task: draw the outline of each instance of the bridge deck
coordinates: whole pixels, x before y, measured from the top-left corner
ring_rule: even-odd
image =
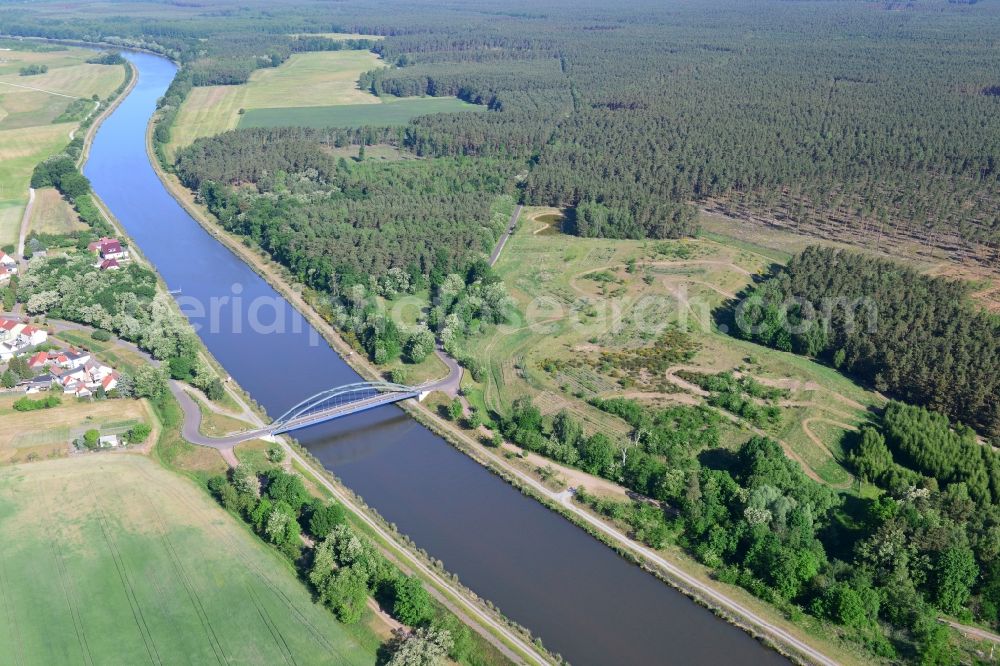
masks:
[[[325,391],[303,401],[266,426],[221,437],[208,437],[196,432],[197,426],[190,433],[185,432],[186,438],[201,445],[216,448],[228,448],[245,441],[293,431],[419,396],[425,387],[421,386],[407,386],[385,382],[372,383],[362,382]],[[362,398],[340,402],[347,396],[373,393]],[[337,401],[325,407],[321,405]]]
[[[411,393],[387,393],[306,414],[290,420],[272,429],[269,434],[277,434],[288,432],[371,409],[380,406],[419,396],[419,391]]]

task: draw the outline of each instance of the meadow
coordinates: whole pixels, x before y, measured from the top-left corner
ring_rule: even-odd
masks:
[[[801,462],[812,477],[838,487],[849,487],[854,479],[844,466],[843,434],[867,420],[870,410],[883,402],[878,395],[861,388],[832,369],[802,357],[766,349],[717,331],[711,313],[778,260],[773,251],[722,235],[674,241],[587,240],[559,232],[559,210],[528,207],[495,268],[517,303],[518,317],[511,325],[490,329],[467,350],[485,366],[481,383],[466,375],[463,381],[471,403],[494,414],[508,414],[515,397],[530,395],[545,415],[567,410],[583,423],[586,430],[622,439],[632,430],[625,422],[587,404],[589,398],[627,396],[649,405],[702,404],[708,396],[677,376],[686,372],[709,374],[731,371],[751,377],[764,386],[783,390],[779,422],[760,427],[728,413],[722,441],[736,447],[759,431],[779,441],[789,456]],[[644,355],[655,363],[661,352],[669,351],[671,331],[688,331],[697,348],[686,361],[663,356],[656,368],[624,369],[629,360]]]
[[[74,100],[94,96],[106,97],[123,82],[125,74],[123,67],[86,64],[86,60],[96,54],[92,50],[68,47],[58,50],[32,50],[28,47],[18,47],[16,42],[2,42],[0,54],[0,246],[16,243],[19,226],[27,200],[31,173],[37,163],[58,152],[69,142],[71,133],[78,125],[79,118],[68,122],[57,122]],[[46,65],[47,73],[30,76],[19,76],[19,69],[27,65]]]
[[[259,663],[373,664],[376,656],[357,643],[326,609],[314,603],[288,563],[257,540],[189,480],[165,470],[147,457],[123,454],[102,454],[50,461],[0,469],[0,537],[7,545],[0,554],[0,588],[3,592],[4,622],[0,623],[0,651],[17,663]]]
[[[296,126],[319,128],[330,127],[392,126],[404,125],[415,117],[426,114],[477,111],[485,111],[485,106],[468,103],[455,97],[429,97],[425,98],[386,98],[382,104],[372,105],[348,104],[319,107],[269,108],[248,110],[240,119],[238,128],[261,127]]]

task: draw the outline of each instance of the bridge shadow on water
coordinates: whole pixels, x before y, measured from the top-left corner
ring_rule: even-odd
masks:
[[[406,435],[417,436],[423,432],[423,428],[400,408],[395,406],[386,406],[379,409],[377,418],[372,419],[373,414],[356,414],[331,422],[317,425],[285,435],[305,442],[309,451],[327,465],[337,465],[359,461],[392,448]]]

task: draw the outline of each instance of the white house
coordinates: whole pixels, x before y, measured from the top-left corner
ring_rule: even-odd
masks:
[[[26,324],[12,320],[0,320],[0,361],[7,361],[28,348],[42,344],[48,339],[48,334],[45,330]]]
[[[101,387],[106,391],[111,391],[117,386],[119,374],[110,367],[98,362],[88,362],[82,365],[77,366],[58,375],[58,382],[63,388],[64,392],[80,397],[88,397]]]
[[[75,369],[85,365],[92,360],[89,352],[78,350],[71,348],[68,351],[59,353],[54,360],[61,368],[68,369]]]
[[[1,250],[0,251],[0,266],[6,269],[11,274],[17,273],[18,269],[18,262],[12,257]]]

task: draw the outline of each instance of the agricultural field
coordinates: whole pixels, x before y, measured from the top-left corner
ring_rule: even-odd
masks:
[[[37,189],[29,223],[29,230],[44,234],[68,234],[89,228],[79,219],[77,214],[55,188],[51,187]]]
[[[240,120],[240,110],[361,104],[379,104],[378,98],[358,88],[357,81],[362,73],[379,66],[380,60],[375,54],[365,51],[333,51],[295,54],[277,68],[255,70],[246,84],[237,86],[216,86],[194,87],[182,105],[172,128],[171,142],[168,146],[168,155],[172,156],[176,150],[191,143],[197,138],[214,135],[237,127]]]
[[[108,454],[42,462],[0,469],[0,537],[6,545],[0,557],[0,577],[4,620],[0,625],[0,651],[21,664],[178,662],[374,664],[376,656],[353,639],[328,611],[314,602],[288,563],[257,540],[190,481],[141,456]]]
[[[770,394],[768,400],[752,398],[762,408],[771,405],[780,416],[767,422],[747,419],[718,408],[726,419],[723,440],[737,446],[757,432],[779,440],[788,455],[800,462],[812,477],[838,487],[849,487],[854,479],[844,467],[843,435],[865,421],[871,408],[884,402],[878,395],[861,388],[832,369],[802,357],[764,348],[716,331],[712,312],[780,259],[767,249],[720,235],[673,241],[643,241],[588,239],[564,235],[559,231],[559,210],[528,207],[495,268],[517,302],[518,318],[512,324],[492,329],[468,351],[486,367],[482,383],[463,379],[471,403],[496,414],[508,414],[514,398],[530,395],[545,415],[568,409],[590,431],[622,439],[631,429],[625,422],[586,404],[590,398],[630,397],[650,405],[704,404],[712,395],[689,380],[727,372],[750,378]]]
[[[384,126],[395,126],[407,124],[414,117],[430,114],[475,111],[486,111],[484,106],[469,103],[454,97],[428,97],[424,98],[383,98],[384,103],[376,105],[349,104],[320,107],[272,108],[250,110],[243,114],[238,124],[238,128],[257,127],[299,126],[316,128],[329,127],[359,127],[367,125]]]
[[[97,429],[103,434],[122,434],[139,423],[154,424],[155,419],[146,400],[112,400],[81,402],[65,396],[61,405],[52,408],[26,412],[14,411],[12,404],[22,393],[0,396],[0,464],[22,463],[31,460],[64,457],[69,454],[72,440],[80,436],[88,429]]]
[[[304,126],[313,127],[405,124],[414,116],[432,113],[483,110],[481,106],[470,104],[454,98],[380,98],[358,87],[358,80],[362,73],[382,65],[382,61],[370,51],[344,51],[297,53],[277,68],[260,69],[253,72],[248,83],[237,86],[194,87],[181,107],[171,130],[171,140],[167,147],[167,158],[172,158],[178,149],[191,144],[197,139],[240,127]]]
[[[96,54],[92,50],[69,47],[41,47],[0,40],[0,74],[0,246],[16,243],[20,223],[28,197],[27,191],[32,170],[37,163],[60,151],[70,139],[71,134],[88,113],[83,101],[94,95],[106,97],[124,81],[125,72],[123,67],[86,64],[86,60]],[[21,67],[43,64],[49,71],[38,75],[20,76]]]

